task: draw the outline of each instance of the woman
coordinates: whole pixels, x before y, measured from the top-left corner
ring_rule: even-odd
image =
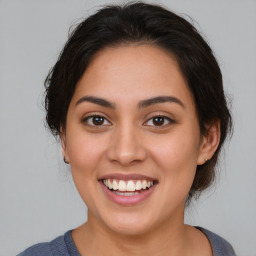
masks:
[[[221,237],[201,227],[194,227],[184,224],[184,209],[193,197],[198,197],[203,190],[210,186],[214,178],[214,169],[221,149],[231,127],[231,117],[227,106],[223,89],[221,72],[210,48],[192,25],[182,18],[161,7],[142,3],[133,3],[122,6],[109,6],[102,9],[82,22],[71,35],[58,60],[46,79],[46,100],[47,122],[53,134],[60,137],[64,162],[70,165],[73,178],[78,191],[88,208],[88,222],[48,243],[37,244],[24,251],[20,256],[35,255],[200,255],[235,255],[231,245]]]

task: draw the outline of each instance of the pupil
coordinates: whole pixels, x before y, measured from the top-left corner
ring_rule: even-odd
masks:
[[[99,116],[95,116],[93,119],[94,126],[95,125],[102,125],[104,121],[104,119],[103,118]]]
[[[158,126],[163,124],[164,122],[164,118],[162,117],[155,117],[153,120],[154,125],[157,125]]]

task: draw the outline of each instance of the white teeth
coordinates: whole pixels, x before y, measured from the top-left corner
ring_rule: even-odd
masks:
[[[127,191],[130,192],[138,191],[144,189],[149,188],[153,186],[153,181],[141,180],[136,181],[132,180],[124,181],[126,180],[120,180],[112,179],[114,180],[108,179],[104,179],[103,181],[104,185],[110,189],[115,190],[119,190],[115,192],[123,194],[125,194],[120,192],[126,192],[126,194],[130,194],[132,193],[127,193]]]
[[[137,195],[140,193],[138,192],[121,192],[113,191],[115,194],[123,196],[132,196]]]
[[[113,190],[118,190],[119,189],[119,185],[116,180],[113,180]]]
[[[111,182],[108,178],[107,182],[108,180],[107,185],[107,186],[109,189],[113,189],[113,183],[111,183]]]
[[[136,186],[136,190],[141,190],[142,188],[142,184],[140,180],[138,182],[137,180]]]
[[[126,186],[127,188],[125,181],[121,180],[119,182],[119,191],[126,191]]]
[[[129,191],[135,191],[136,188],[134,182],[130,180],[127,182],[127,186],[126,190]]]
[[[143,180],[142,183],[142,188],[145,189],[146,189],[147,185],[147,181],[145,180]]]

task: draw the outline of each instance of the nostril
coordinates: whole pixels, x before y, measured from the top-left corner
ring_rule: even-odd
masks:
[[[133,137],[133,135],[129,136],[130,131],[126,131],[126,134],[123,134],[119,136],[116,136],[116,138],[112,140],[107,149],[107,155],[108,159],[113,162],[118,163],[123,166],[126,166],[133,165],[145,160],[147,155],[145,148],[138,142],[138,140]]]

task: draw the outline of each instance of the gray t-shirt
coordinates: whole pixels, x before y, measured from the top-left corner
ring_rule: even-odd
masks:
[[[80,256],[80,255],[75,245],[71,235],[71,230],[62,235],[50,242],[37,244],[27,249],[23,252],[16,256]],[[232,247],[226,240],[210,231],[201,227],[195,227],[199,230],[205,234],[209,240],[211,244],[214,256],[236,256],[236,255]]]

